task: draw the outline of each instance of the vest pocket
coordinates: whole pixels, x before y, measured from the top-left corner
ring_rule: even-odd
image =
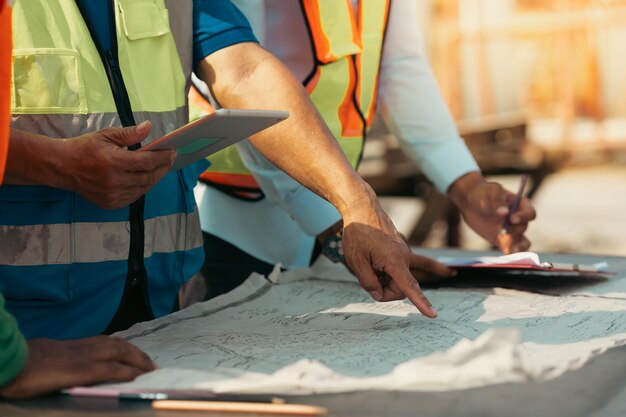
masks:
[[[3,186],[0,190],[0,290],[8,300],[70,301],[72,297],[73,285],[70,272],[72,257],[72,231],[69,222],[70,197],[67,191],[45,187],[29,187]]]
[[[118,0],[122,21],[123,28],[126,36],[129,40],[136,40],[160,36],[170,32],[169,25],[169,18],[167,10],[159,8],[155,0]]]
[[[13,55],[13,66],[12,113],[17,114],[87,114],[87,107],[85,89],[79,62],[79,55],[76,50],[64,49],[34,48],[36,49],[15,49]]]
[[[118,55],[134,111],[160,112],[173,111],[185,105],[185,87],[186,81],[181,62],[170,27],[168,11],[161,0],[118,0],[116,18],[118,41]],[[133,76],[127,78],[127,74]]]

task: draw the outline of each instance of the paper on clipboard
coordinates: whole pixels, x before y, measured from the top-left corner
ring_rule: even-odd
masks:
[[[494,270],[509,273],[524,273],[538,275],[594,276],[603,276],[610,275],[607,262],[602,262],[590,265],[559,263],[544,261],[540,259],[538,254],[533,252],[520,252],[511,255],[495,256],[487,256],[472,258],[447,258],[443,257],[438,260],[448,266],[461,271],[466,270]]]

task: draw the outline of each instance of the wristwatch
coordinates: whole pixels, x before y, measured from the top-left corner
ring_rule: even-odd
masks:
[[[326,239],[322,245],[322,253],[332,261],[336,263],[345,263],[345,257],[343,249],[342,234],[342,230],[330,236]]]

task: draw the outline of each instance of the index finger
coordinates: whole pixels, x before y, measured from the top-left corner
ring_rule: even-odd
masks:
[[[397,286],[417,308],[425,317],[433,318],[437,317],[437,313],[430,302],[422,291],[420,286],[416,279],[411,274],[405,265],[398,265],[393,264],[385,266],[384,271],[394,281]]]
[[[520,224],[527,223],[531,221],[536,218],[536,212],[533,207],[532,204],[528,198],[525,197],[520,200],[520,203],[518,209],[510,215],[510,222],[515,225]]]
[[[124,151],[123,162],[125,171],[130,172],[151,172],[164,167],[170,167],[173,163],[176,157],[176,152],[171,150],[161,150],[157,151]]]

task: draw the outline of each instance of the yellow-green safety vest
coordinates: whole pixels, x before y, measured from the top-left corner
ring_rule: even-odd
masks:
[[[388,17],[390,0],[359,0],[356,14],[349,0],[300,0],[305,19],[314,49],[314,67],[304,83],[310,97],[355,169],[361,157],[366,131],[372,121],[376,103],[378,79],[384,36]],[[235,147],[230,147],[210,157],[211,167],[201,175],[201,181],[241,197],[257,196],[258,185],[242,161]],[[202,115],[200,98],[195,92],[191,102],[192,110],[195,104],[197,115]]]
[[[155,317],[170,313],[180,286],[200,269],[203,261],[202,238],[193,192],[199,171],[195,168],[187,168],[167,175],[146,194],[142,217],[133,224],[132,209],[104,210],[72,192],[44,186],[4,186],[0,188],[0,290],[5,296],[7,309],[15,315],[26,337],[76,338],[103,333],[119,306],[131,270],[144,268],[148,279],[144,281],[148,306]],[[71,138],[106,127],[115,127],[150,120],[154,128],[144,144],[188,123],[187,91],[192,69],[192,0],[113,0],[117,60],[99,50],[75,0],[16,0],[13,9],[13,29],[12,128],[57,138]],[[133,232],[138,240],[130,242]],[[132,257],[134,248],[139,255]]]

